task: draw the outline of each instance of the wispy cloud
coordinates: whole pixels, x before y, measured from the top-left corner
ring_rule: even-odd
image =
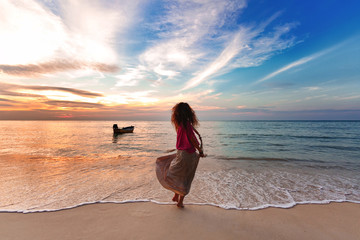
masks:
[[[99,97],[104,96],[100,93],[99,93],[88,91],[78,89],[61,87],[41,86],[21,85],[13,84],[1,83],[0,81],[0,88],[1,86],[0,95],[11,95],[18,96],[17,94],[19,90],[24,90],[45,91],[58,91],[65,92],[77,95],[84,97]]]
[[[302,58],[287,65],[282,68],[279,69],[269,74],[263,78],[255,82],[256,84],[259,83],[263,82],[271,78],[272,78],[281,73],[289,70],[293,68],[304,64],[310,61],[315,59],[324,54],[317,54]]]
[[[360,99],[360,95],[353,95],[351,96],[334,96],[333,98],[337,100],[347,100]]]
[[[310,86],[308,87],[304,87],[305,90],[310,91],[315,91],[320,90],[320,87],[316,86]]]
[[[48,116],[68,117],[73,116],[79,116],[79,114],[73,111],[78,111],[82,113],[88,112],[86,113],[105,111],[109,114],[119,108],[121,108],[123,112],[127,105],[131,105],[133,115],[137,108],[140,111],[148,111],[143,109],[154,104],[160,100],[152,96],[155,92],[151,90],[145,91],[120,92],[115,95],[103,95],[102,93],[72,88],[57,87],[49,86],[27,85],[0,83],[0,111],[10,111],[15,113],[13,114],[7,113],[4,115],[4,119],[9,119],[5,116],[16,116],[16,111],[23,111],[24,113],[31,111],[35,112],[40,111],[49,111]]]
[[[338,120],[351,119],[357,119],[360,115],[360,109],[357,108],[353,109],[349,108],[347,109],[325,108],[317,108],[293,110],[278,110],[269,108],[257,107],[259,108],[241,108],[240,109],[234,108],[230,108],[222,109],[221,112],[228,116],[233,115],[237,120],[239,116],[241,119],[258,120],[256,119],[279,120],[315,120],[334,119]]]
[[[233,36],[230,41],[225,44],[226,46],[219,56],[202,71],[196,74],[197,75],[188,81],[182,90],[186,90],[197,86],[215,74],[221,74],[229,71],[235,68],[246,67],[253,67],[259,65],[276,53],[294,45],[294,38],[283,38],[283,36],[291,30],[296,25],[292,24],[287,24],[283,26],[277,26],[271,33],[264,33],[266,28],[279,14],[277,13],[265,22],[256,27],[249,27],[241,26],[239,30],[233,34]]]
[[[53,100],[51,101],[45,101],[44,104],[56,106],[64,108],[64,107],[69,108],[80,108],[84,109],[91,108],[101,108],[105,106],[103,104],[95,103],[82,102],[68,101],[59,101]]]
[[[230,69],[236,68],[240,68],[255,67],[260,65],[274,55],[280,52],[285,49],[292,47],[296,44],[295,37],[290,36],[290,37],[285,36],[290,33],[289,32],[298,25],[294,23],[289,23],[279,26],[274,27],[271,32],[265,33],[267,27],[275,18],[280,16],[280,12],[272,16],[269,20],[264,23],[260,24],[257,28],[250,29],[249,33],[251,37],[246,45],[246,46],[234,60],[233,64],[230,65]]]
[[[13,100],[3,98],[0,98],[0,102],[14,103],[18,102]],[[8,105],[7,105],[5,106],[10,106]]]
[[[43,8],[41,4],[31,0],[9,1],[5,0],[0,2],[0,14],[1,18],[0,25],[0,64],[14,65],[17,64],[30,64],[39,61],[43,61],[56,54],[57,51],[61,45],[66,39],[66,31],[65,27],[62,23],[60,18]]]
[[[120,74],[115,76],[117,80],[115,87],[134,86],[136,86],[139,82],[141,80],[145,78],[146,76],[146,72],[145,72],[143,67],[141,66],[137,66],[139,67],[132,68],[128,68],[124,69],[124,72]]]
[[[193,64],[198,62],[203,57],[209,53],[211,49],[206,49],[205,45],[210,42],[218,44],[219,32],[222,26],[230,21],[233,13],[246,6],[246,1],[220,0],[201,1],[186,0],[182,1],[170,1],[164,14],[158,21],[154,23],[154,30],[157,31],[161,41],[155,43],[144,51],[140,56],[140,62],[159,77],[172,78],[178,75],[180,71],[191,68],[194,68]]]
[[[205,80],[210,76],[217,72],[225,66],[231,59],[238,54],[241,49],[246,47],[246,45],[242,44],[241,43],[244,38],[246,38],[246,30],[242,29],[237,33],[229,44],[222,52],[218,58],[209,65],[206,69],[201,72],[197,74],[197,76],[188,81],[185,86],[182,90],[186,90],[190,88],[194,87],[198,85]]]
[[[306,57],[304,57],[285,66],[267,75],[261,79],[255,82],[255,84],[257,84],[263,82],[276,76],[284,72],[299,66],[305,64],[322,56],[334,50],[343,44],[344,43],[341,43],[329,48],[316,53]]]
[[[150,90],[146,91],[142,91],[126,92],[121,92],[116,95],[108,95],[100,100],[100,102],[109,106],[114,106],[124,104],[142,105],[147,104],[151,104],[159,101],[159,99],[151,96],[154,91]]]
[[[113,72],[117,70],[118,58],[115,41],[116,35],[130,26],[140,1],[117,1],[106,4],[101,3],[97,0],[91,2],[83,0],[73,1],[67,0],[42,4],[33,0],[9,1],[5,0],[0,2],[0,14],[1,18],[0,25],[0,72],[11,75],[33,77],[44,74],[67,71],[91,69],[102,72]]]
[[[164,105],[169,109],[175,104],[178,102],[184,101],[188,102],[192,104],[196,104],[199,109],[199,106],[205,102],[210,99],[213,100],[217,100],[222,93],[217,93],[212,89],[207,89],[205,90],[196,90],[190,93],[187,92],[183,93],[179,93],[173,96],[166,97],[161,99],[160,102]]]
[[[90,69],[95,70],[101,72],[106,72],[110,73],[115,72],[119,69],[118,66],[101,63],[93,63],[83,62],[85,63],[69,60],[61,60],[57,61],[52,61],[44,63],[33,64],[23,65],[0,65],[0,73],[17,76],[28,77],[37,77],[43,74],[49,74],[59,72],[77,70],[83,70]]]

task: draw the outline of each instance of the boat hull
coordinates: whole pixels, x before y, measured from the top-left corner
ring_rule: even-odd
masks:
[[[129,126],[131,127],[120,128],[116,129],[115,127],[113,130],[115,135],[116,134],[129,133],[133,133],[134,129],[134,126]]]

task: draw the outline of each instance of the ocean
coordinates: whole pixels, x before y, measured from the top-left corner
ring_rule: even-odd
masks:
[[[156,157],[167,155],[167,151],[175,148],[176,134],[170,122],[164,121],[0,121],[0,212],[32,212],[61,210],[91,203],[104,202],[123,203],[128,202],[149,201],[161,204],[171,204],[172,192],[163,188],[156,179],[155,168]],[[254,210],[269,207],[287,208],[299,204],[310,203],[349,202],[360,203],[360,121],[202,121],[199,130],[203,138],[206,158],[201,158],[189,195],[184,200],[184,204],[212,205],[227,209]],[[134,125],[135,132],[114,136],[112,130],[114,122],[120,127]]]

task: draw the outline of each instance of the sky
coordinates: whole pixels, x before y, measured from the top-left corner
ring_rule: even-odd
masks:
[[[201,120],[360,120],[360,13],[360,1],[354,0],[301,0],[180,0],[168,1],[146,0],[0,0],[0,120],[169,120],[172,107],[179,102],[188,102]]]

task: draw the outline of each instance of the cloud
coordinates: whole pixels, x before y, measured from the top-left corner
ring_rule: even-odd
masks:
[[[64,108],[64,107],[71,108],[86,108],[84,109],[91,108],[101,108],[105,106],[103,104],[95,103],[82,102],[68,101],[58,101],[54,100],[52,101],[45,101],[44,104],[56,106]]]
[[[67,39],[61,44],[61,55],[72,57],[82,62],[85,60],[91,62],[109,63],[114,64],[119,60],[115,48],[115,42],[116,34],[121,33],[130,24],[131,18],[128,17],[132,12],[129,6],[129,1],[124,1],[120,9],[115,3],[102,4],[99,0],[90,1],[82,0],[73,1],[69,0],[59,1],[60,8],[61,10],[62,22],[66,27],[66,35]],[[134,4],[139,1],[133,1]]]
[[[21,85],[2,83],[0,81],[0,88],[1,86],[0,95],[22,96],[29,96],[28,94],[24,94],[24,95],[18,92],[20,90],[24,90],[45,91],[56,91],[65,92],[73,94],[84,97],[91,97],[89,98],[98,97],[102,97],[103,95],[99,93],[88,91],[78,89],[61,87],[41,86]],[[33,94],[30,95],[33,96],[37,96],[39,95]]]
[[[183,45],[189,45],[205,38],[210,38],[214,37],[220,28],[226,24],[229,24],[232,20],[233,14],[237,12],[237,11],[246,7],[246,0],[210,0],[206,1],[186,0],[172,1],[167,8],[168,10],[159,23],[161,29],[166,30],[160,32],[161,37],[170,38],[182,39],[183,36],[187,40]]]
[[[194,77],[187,82],[182,90],[186,90],[197,86],[215,74],[221,74],[229,71],[235,68],[258,66],[276,53],[284,49],[288,48],[294,44],[294,38],[283,38],[283,36],[291,30],[296,24],[287,24],[283,26],[276,26],[273,31],[269,33],[264,33],[266,28],[279,14],[277,13],[266,21],[256,27],[249,27],[241,26],[238,31],[234,33],[232,37],[225,45],[226,46],[218,57]]]
[[[21,111],[27,112],[32,110],[35,115],[37,111],[52,110],[47,115],[49,119],[60,117],[79,116],[80,112],[98,111],[104,111],[111,112],[120,107],[122,108],[127,105],[132,105],[128,108],[133,108],[132,113],[134,113],[135,109],[141,109],[147,106],[151,106],[160,100],[152,96],[155,92],[150,90],[145,91],[122,92],[115,95],[104,95],[100,93],[72,88],[29,85],[31,86],[13,84],[1,83],[0,81],[0,110],[14,111],[14,114],[7,113],[5,119],[10,119],[12,115],[16,119],[15,112],[20,111],[18,116],[22,115]],[[31,119],[26,112],[23,116],[27,119]],[[100,115],[94,118],[101,118],[101,113]],[[80,111],[77,113],[73,112],[75,111]]]
[[[284,72],[299,66],[305,64],[322,56],[334,50],[342,45],[344,43],[341,43],[334,46],[321,51],[306,57],[304,57],[285,66],[269,74],[254,83],[257,84],[263,82],[280,74]]]
[[[142,1],[132,0],[114,1],[105,3],[98,0],[90,1],[81,0],[73,1],[68,0],[40,3],[33,0],[21,0],[17,1],[3,0],[0,4],[0,14],[1,18],[0,25],[0,64],[2,73],[19,76],[35,77],[42,74],[66,71],[92,69],[96,71],[107,72],[117,71],[118,55],[116,51],[116,34],[123,33],[131,24],[136,15],[138,4]]]
[[[75,103],[79,103],[90,104],[87,106],[115,106],[125,104],[151,104],[159,101],[159,99],[150,95],[156,93],[154,90],[126,92],[120,92],[115,95],[104,95],[101,93],[72,88],[58,87],[47,86],[21,85],[2,83],[0,81],[0,96],[6,96],[18,98],[25,98],[21,101],[24,101],[28,98],[35,98],[42,102],[52,103],[51,105],[58,106],[62,103],[66,104],[70,102]]]
[[[320,90],[320,87],[314,86],[310,86],[308,87],[304,87],[305,90],[310,91],[315,91]]]
[[[246,35],[245,33],[246,31],[242,29],[237,33],[229,44],[221,53],[219,57],[216,59],[207,67],[204,70],[197,74],[197,76],[193,78],[186,83],[184,88],[182,88],[182,90],[186,90],[190,88],[194,87],[198,85],[210,76],[217,72],[221,69],[236,55],[237,55],[240,50],[247,46],[245,46],[241,44],[242,40]]]
[[[141,80],[145,78],[146,74],[143,70],[143,67],[141,66],[137,66],[139,67],[131,68],[130,67],[125,69],[124,68],[124,72],[125,73],[114,76],[118,79],[116,83],[115,87],[132,86],[136,86],[139,82],[139,80]]]
[[[17,64],[28,64],[50,58],[54,55],[61,45],[66,39],[66,30],[59,17],[46,10],[37,2],[30,0],[9,1],[5,0],[0,2],[0,14],[1,18],[0,25],[0,64],[12,65]]]
[[[104,95],[99,93],[94,92],[77,89],[71,88],[58,87],[40,86],[27,86],[23,89],[40,90],[45,90],[61,91],[70,93],[84,97],[101,97]]]
[[[119,68],[115,65],[111,65],[100,63],[86,63],[88,62],[83,63],[74,61],[60,60],[62,61],[53,61],[44,63],[23,65],[0,65],[0,73],[17,76],[28,77],[35,77],[39,76],[43,74],[47,74],[66,71],[91,69],[96,70],[102,72],[116,72]]]
[[[245,105],[239,105],[235,108],[240,109],[244,109],[248,107]]]
[[[241,51],[230,66],[230,69],[236,68],[240,68],[255,67],[260,65],[274,55],[282,51],[283,50],[293,46],[295,43],[295,37],[285,37],[291,30],[297,26],[297,25],[293,23],[289,23],[281,26],[274,27],[273,31],[265,34],[264,32],[266,29],[267,25],[262,24],[257,28],[250,29],[248,33],[250,36],[254,36],[247,43],[245,48],[241,49]],[[268,25],[272,22],[268,20]],[[278,14],[273,15],[278,17]]]
[[[211,100],[217,100],[219,96],[223,93],[217,93],[212,89],[208,89],[206,90],[200,90],[194,91],[190,93],[186,92],[187,93],[179,93],[176,95],[171,96],[162,98],[160,101],[163,104],[167,106],[165,107],[171,107],[176,103],[185,101],[190,103],[194,103],[198,105],[198,106],[210,99]]]
[[[8,99],[0,98],[0,102],[5,102],[16,103],[17,101],[12,100]]]
[[[353,95],[351,96],[334,96],[333,98],[337,100],[347,100],[360,99],[360,95]]]
[[[164,66],[161,64],[158,65],[158,66],[154,68],[154,72],[162,76],[166,76],[170,78],[172,78],[180,73],[175,71],[164,69]]]
[[[246,6],[246,1],[218,0],[202,1],[182,0],[180,1],[171,1],[158,21],[154,23],[153,30],[157,31],[160,41],[154,44],[141,54],[139,58],[141,63],[154,73],[171,79],[178,75],[180,70],[194,68],[193,63],[208,54],[212,50],[208,49],[204,49],[204,44],[215,43],[217,44],[220,28],[231,21],[234,13]]]
[[[145,91],[141,91],[125,92],[118,93],[117,95],[108,95],[102,98],[101,101],[104,104],[108,106],[114,106],[124,104],[131,104],[135,105],[139,104],[140,105],[151,104],[159,101],[159,99],[150,95],[153,93],[155,93],[155,91],[149,90]]]
[[[287,65],[282,68],[279,69],[269,74],[261,79],[255,82],[257,83],[255,84],[263,82],[281,73],[306,63],[320,56],[321,55],[315,56],[317,55],[313,55],[311,56],[302,58]]]
[[[324,109],[320,108],[314,109],[292,110],[275,110],[268,107],[256,107],[252,108],[231,108],[223,109],[218,112],[221,112],[230,119],[233,115],[234,119],[255,120],[350,120],[352,119],[357,120],[360,116],[360,109],[349,109],[351,108],[345,109]]]

